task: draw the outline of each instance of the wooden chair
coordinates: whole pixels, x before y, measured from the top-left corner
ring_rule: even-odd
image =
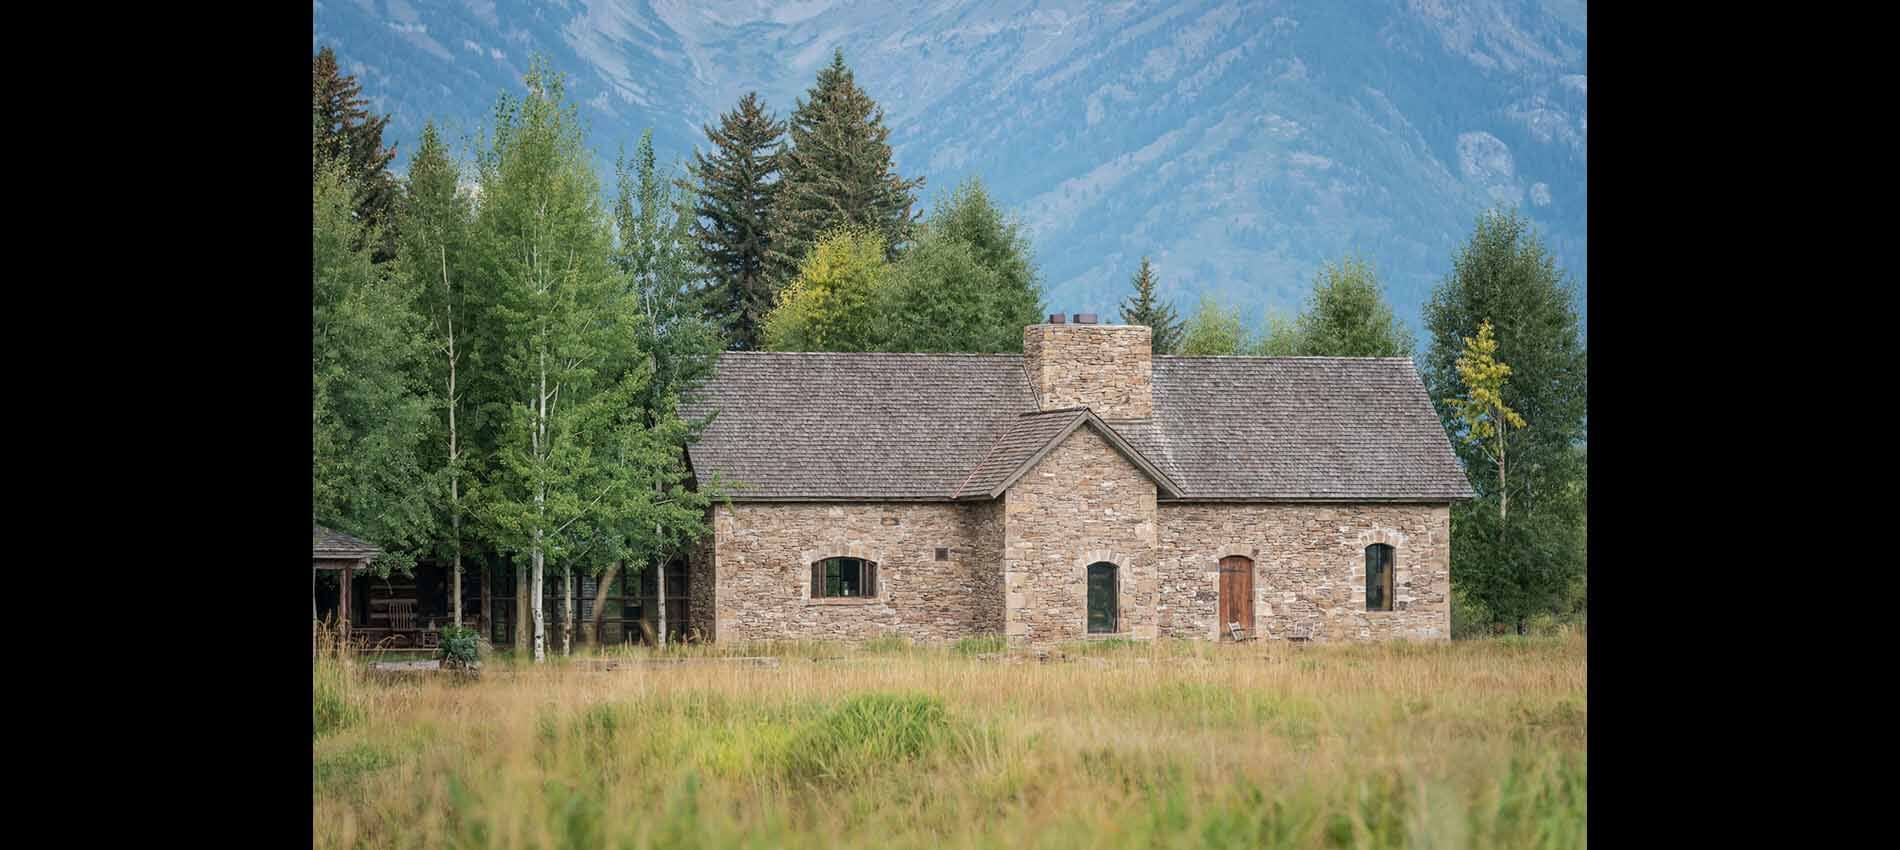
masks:
[[[1229,623],[1230,638],[1237,643],[1250,641],[1256,639],[1257,635],[1250,634],[1247,630],[1242,628],[1239,622],[1235,621]]]
[[[415,600],[389,600],[388,606],[389,626],[392,630],[403,631],[416,629]]]

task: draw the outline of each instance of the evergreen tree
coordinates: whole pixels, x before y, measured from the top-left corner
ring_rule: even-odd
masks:
[[[1139,269],[1132,279],[1135,294],[1121,304],[1121,320],[1124,324],[1149,326],[1152,332],[1152,353],[1157,354],[1177,354],[1183,331],[1181,322],[1173,305],[1159,300],[1156,296],[1156,280],[1148,257],[1144,256]]]
[[[876,233],[883,245],[887,262],[895,259],[912,238],[914,189],[923,186],[923,178],[904,179],[895,172],[882,109],[858,86],[838,49],[831,64],[820,71],[807,99],[798,100],[788,123],[792,146],[781,158],[782,174],[773,214],[771,243],[768,248],[773,280],[784,281],[795,275],[800,264],[823,234],[842,227],[856,227]]]
[[[394,146],[384,147],[382,138],[391,116],[371,116],[359,82],[353,76],[340,74],[332,48],[322,47],[313,59],[313,174],[329,161],[342,161],[348,179],[355,188],[354,206],[363,221],[373,226],[382,238],[376,245],[374,260],[382,263],[393,256],[396,231],[393,217],[400,191],[388,169],[396,154]]]
[[[433,537],[430,490],[422,459],[433,401],[421,381],[422,326],[405,294],[400,273],[374,261],[365,247],[381,239],[376,225],[359,220],[353,205],[358,192],[342,162],[332,160],[313,179],[313,519],[375,543],[387,553],[376,565],[378,571],[408,570]]]
[[[874,337],[864,344],[877,350],[994,353],[1020,351],[1023,326],[1036,323],[1042,308],[1041,285],[1021,223],[994,205],[977,178],[971,177],[938,204],[925,224],[915,246],[891,268],[889,284],[882,288]]]
[[[1411,333],[1381,298],[1381,287],[1370,265],[1362,259],[1349,256],[1338,264],[1328,263],[1317,273],[1308,304],[1293,326],[1293,353],[1308,356],[1371,357],[1411,357],[1414,352],[1414,341]]]
[[[479,308],[471,302],[470,233],[472,207],[470,198],[460,188],[460,171],[431,121],[425,126],[417,153],[411,162],[399,219],[398,260],[427,335],[427,385],[440,391],[437,419],[430,437],[440,449],[430,453],[429,467],[440,480],[430,491],[446,497],[440,508],[448,536],[439,554],[452,565],[451,619],[457,625],[464,623],[461,588],[465,555],[471,551],[464,533],[470,484],[482,476],[481,452],[471,452],[471,409],[467,378],[471,369],[481,363],[472,321]]]
[[[753,91],[743,97],[735,110],[722,114],[719,126],[701,128],[713,146],[710,155],[696,151],[690,169],[696,196],[690,230],[699,263],[709,277],[704,293],[706,313],[716,318],[734,350],[761,349],[761,324],[772,306],[775,292],[767,273],[773,208],[785,122],[773,119]]]
[[[1558,608],[1584,568],[1583,454],[1576,449],[1585,435],[1587,407],[1586,361],[1573,289],[1525,221],[1514,212],[1486,212],[1454,258],[1452,272],[1438,285],[1425,309],[1425,324],[1433,337],[1420,371],[1467,472],[1488,467],[1487,451],[1510,456],[1510,476],[1503,485],[1488,475],[1472,475],[1476,500],[1453,507],[1453,577],[1465,594],[1501,620],[1519,624],[1540,610]],[[1495,359],[1510,364],[1511,374],[1499,391],[1499,400],[1529,423],[1510,430],[1488,449],[1464,438],[1469,429],[1456,402],[1469,394],[1457,362],[1487,320],[1495,328]]]

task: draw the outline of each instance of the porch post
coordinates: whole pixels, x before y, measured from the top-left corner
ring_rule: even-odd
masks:
[[[353,564],[345,567],[343,571],[340,596],[341,628],[341,634],[345,652],[349,649],[350,628],[352,617],[350,590],[353,579]]]

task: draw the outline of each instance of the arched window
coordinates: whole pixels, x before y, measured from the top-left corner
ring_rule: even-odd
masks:
[[[811,598],[877,597],[877,562],[847,557],[834,557],[813,562],[811,566]]]
[[[1366,548],[1366,611],[1393,611],[1395,561],[1395,549],[1388,544],[1372,544]]]
[[[1118,593],[1117,580],[1118,568],[1113,563],[1098,562],[1087,567],[1087,631],[1092,634],[1103,633],[1116,633],[1118,624]]]

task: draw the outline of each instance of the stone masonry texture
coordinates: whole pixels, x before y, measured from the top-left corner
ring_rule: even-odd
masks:
[[[1150,328],[1138,325],[1069,325],[1039,324],[1024,328],[1024,365],[1041,411],[1086,406],[1104,420],[1145,420],[1152,416],[1153,361]]]
[[[716,577],[714,629],[718,641],[823,640],[859,641],[882,636],[901,636],[923,643],[938,643],[975,635],[999,633],[1002,627],[1001,524],[998,503],[885,503],[737,503],[715,506],[711,571]],[[837,556],[862,558],[878,562],[878,589],[874,598],[810,599],[810,564],[815,561]],[[949,548],[949,560],[934,560],[938,547]]]
[[[1159,632],[1165,636],[1212,639],[1219,636],[1217,568],[1221,558],[1237,554],[1254,560],[1255,631],[1263,638],[1283,638],[1300,632],[1322,641],[1450,638],[1449,580],[1450,525],[1448,505],[1349,505],[1166,503],[1159,506]],[[1366,547],[1377,542],[1395,548],[1394,611],[1365,611]]]
[[[1155,482],[1131,463],[1090,426],[1075,430],[1004,494],[1004,559],[1006,632],[1012,644],[1041,644],[1087,637],[1086,568],[1101,560],[1117,565],[1119,614],[1117,633],[1139,639],[1156,637],[1155,606],[1158,586],[1156,568],[1157,510]]]

